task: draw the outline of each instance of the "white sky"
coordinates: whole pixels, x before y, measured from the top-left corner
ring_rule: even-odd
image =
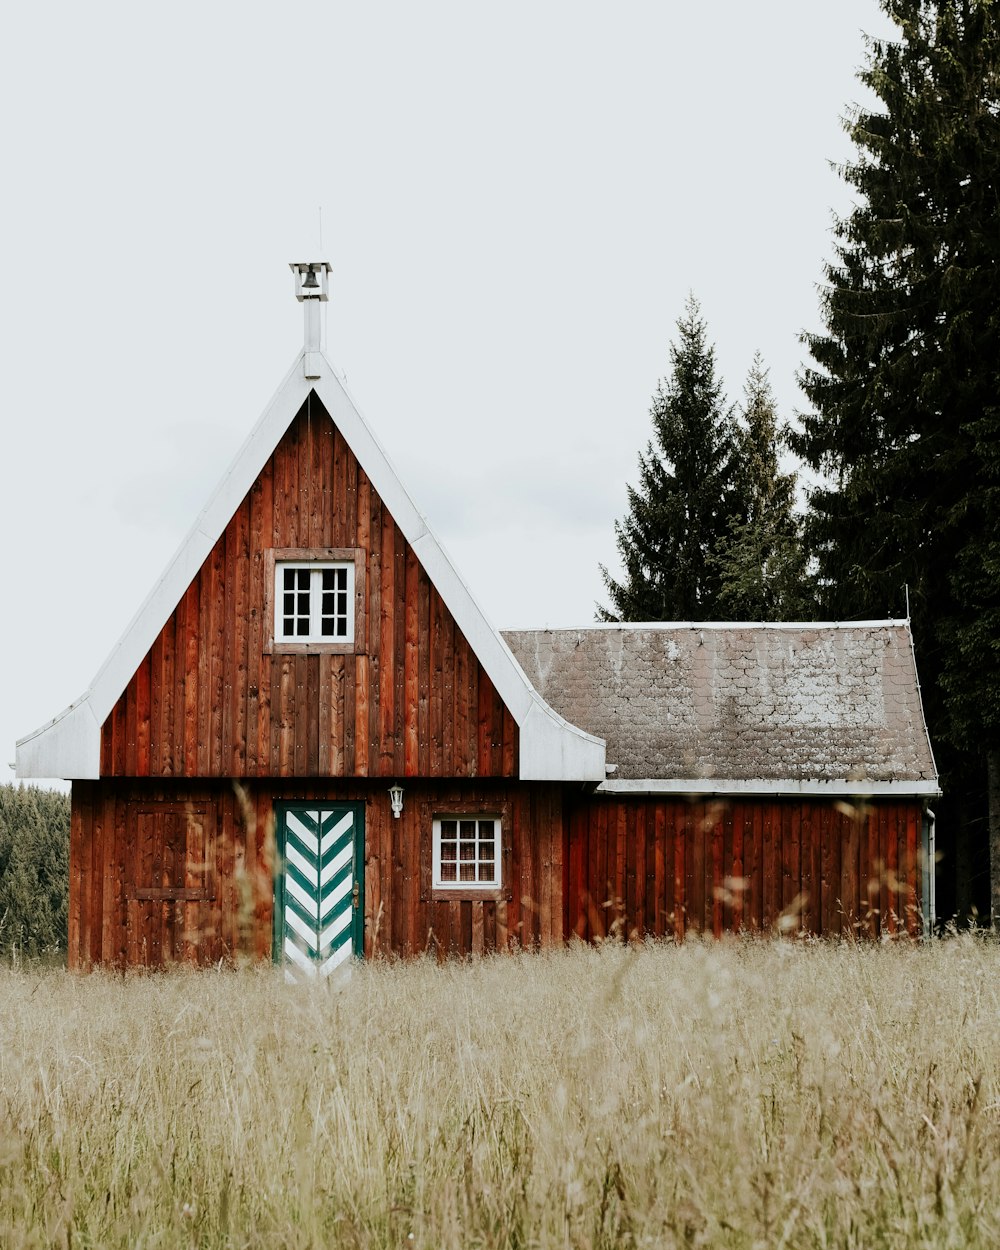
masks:
[[[597,563],[615,563],[613,527],[650,430],[648,408],[688,291],[698,295],[731,397],[738,397],[755,349],[762,350],[784,416],[798,406],[799,331],[820,326],[815,288],[830,250],[831,211],[849,208],[848,193],[828,165],[851,154],[839,120],[861,93],[862,32],[887,33],[875,0],[685,0],[368,3],[41,3],[7,6],[0,55],[0,102],[5,120],[0,208],[0,442],[5,575],[0,630],[0,780],[20,738],[81,694],[153,584],[301,346],[301,315],[287,261],[326,258],[333,266],[327,352],[485,611],[498,627],[587,624],[602,593]]]

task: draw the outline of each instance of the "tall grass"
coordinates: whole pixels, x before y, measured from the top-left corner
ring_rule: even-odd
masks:
[[[994,1247],[1000,1243],[1000,947],[969,936],[925,946],[736,941],[705,945],[583,948],[462,963],[369,964],[340,989],[285,986],[270,969],[121,976],[0,971],[0,1244],[4,1247],[463,1247]]]

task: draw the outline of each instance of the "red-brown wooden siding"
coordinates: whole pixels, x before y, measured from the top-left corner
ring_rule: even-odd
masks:
[[[273,920],[272,823],[275,800],[361,801],[365,804],[365,954],[484,953],[516,946],[550,945],[575,936],[592,941],[616,932],[626,938],[652,936],[683,938],[687,933],[772,932],[786,916],[787,931],[871,937],[919,930],[921,804],[917,801],[851,805],[824,801],[748,799],[739,802],[565,797],[560,784],[499,781],[410,781],[401,819],[392,819],[385,785],[368,781],[249,781],[240,789],[224,781],[127,781],[74,782],[72,803],[69,964],[155,965],[177,959],[207,964],[233,957],[269,958]],[[431,815],[436,807],[458,803],[473,812],[507,808],[511,830],[500,900],[439,900],[430,888]],[[142,897],[150,878],[176,870],[181,846],[149,844],[138,836],[137,819],[158,803],[193,806],[214,842],[198,855],[211,865],[211,897],[192,887],[178,900]],[[167,819],[156,823],[168,839],[184,823]]]
[[[413,781],[405,787],[402,817],[392,818],[386,785],[364,781],[250,781],[240,789],[224,781],[105,781],[73,784],[68,954],[71,969],[96,965],[155,966],[175,960],[206,964],[238,957],[270,959],[273,918],[272,819],[276,799],[365,802],[365,952],[408,955],[431,949],[441,953],[481,954],[516,946],[549,945],[563,941],[563,798],[560,784],[489,781]],[[507,808],[511,836],[499,899],[440,901],[430,888],[430,816],[437,805],[460,804],[472,812]],[[180,846],[150,846],[146,852],[153,864],[142,862],[136,817],[158,802],[177,808],[189,802],[214,828],[211,898],[153,899],[136,896],[161,864],[176,863]],[[155,827],[172,830],[183,823],[166,820]]]
[[[312,395],[290,426],[101,729],[101,776],[163,777],[455,777],[518,776],[518,729],[391,515],[316,397]],[[267,654],[266,581],[268,548],[361,548],[365,553],[365,654]]]
[[[918,801],[850,803],[814,800],[749,798],[737,802],[647,798],[607,799],[580,799],[567,808],[564,860],[564,933],[593,941],[618,930],[625,936],[684,936],[687,932],[772,931],[784,916],[788,931],[869,936],[920,931],[922,804]]]

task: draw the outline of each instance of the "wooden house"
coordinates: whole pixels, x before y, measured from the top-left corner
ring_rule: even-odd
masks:
[[[272,957],[311,975],[330,971],[353,954],[476,953],[583,938],[781,928],[819,933],[917,931],[933,904],[928,801],[938,792],[907,622],[793,625],[649,625],[500,634],[486,620],[318,345],[329,266],[292,265],[307,324],[304,348],[179,550],[84,695],[16,748],[19,776],[72,779],[69,963],[73,967]]]

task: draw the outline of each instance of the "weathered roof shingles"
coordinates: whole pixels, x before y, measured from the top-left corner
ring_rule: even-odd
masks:
[[[572,723],[607,740],[607,763],[617,765],[615,780],[642,779],[893,782],[935,780],[936,775],[923,717],[909,631],[904,622],[878,622],[834,625],[665,625],[504,632],[504,638],[543,698]]]

